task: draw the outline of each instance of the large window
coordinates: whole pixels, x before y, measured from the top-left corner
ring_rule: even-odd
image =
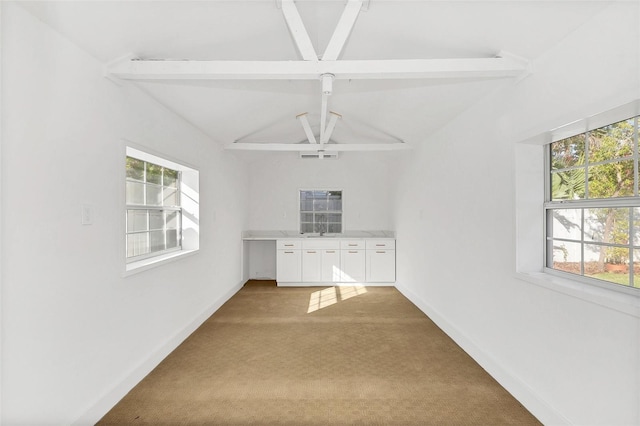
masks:
[[[300,233],[342,233],[342,191],[338,190],[300,190]]]
[[[640,199],[638,187],[638,117],[633,117],[595,128],[554,142],[548,146],[546,167],[548,177],[545,196],[546,242],[546,267],[551,269],[633,288],[640,288]]]
[[[181,249],[181,228],[182,216],[180,184],[181,175],[179,171],[133,157],[127,155],[126,162],[126,253],[127,259],[134,260],[152,256],[167,252]]]

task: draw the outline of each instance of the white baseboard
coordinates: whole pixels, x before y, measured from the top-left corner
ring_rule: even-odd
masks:
[[[149,357],[143,362],[126,375],[124,380],[117,384],[110,390],[103,395],[87,410],[77,420],[72,423],[74,425],[94,425],[136,385],[203,323],[214,313],[228,300],[242,288],[244,280],[231,288],[204,311],[200,314],[186,327],[171,337],[157,349],[151,353]]]
[[[546,425],[568,425],[572,423],[537,394],[534,390],[513,373],[502,366],[500,362],[480,347],[470,338],[448,321],[437,311],[431,306],[406,287],[396,282],[396,288],[431,319],[441,329],[451,338],[501,385],[510,393],[539,420]]]

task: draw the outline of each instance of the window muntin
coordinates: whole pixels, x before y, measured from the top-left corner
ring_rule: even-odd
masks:
[[[300,233],[342,233],[342,190],[300,190]]]
[[[620,121],[551,143],[548,148],[547,172],[549,177],[545,203],[546,219],[546,268],[583,276],[630,287],[640,288],[640,198],[638,192],[638,117]]]
[[[182,249],[182,209],[180,203],[180,181],[181,173],[176,170],[133,157],[127,155],[126,160],[126,254],[127,260],[136,260],[154,256],[164,253]]]

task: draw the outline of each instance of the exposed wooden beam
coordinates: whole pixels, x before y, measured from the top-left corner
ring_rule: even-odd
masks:
[[[306,61],[317,61],[318,57],[312,44],[310,38],[293,0],[282,0],[282,11],[290,31],[292,37],[302,58]]]
[[[334,129],[337,121],[337,120],[342,117],[338,114],[330,111],[331,116],[328,123],[323,136],[321,138],[320,143],[322,144],[326,144],[329,140],[330,139]]]
[[[344,9],[340,19],[326,48],[321,60],[337,60],[353,28],[362,6],[362,0],[349,0]]]
[[[229,150],[248,151],[267,151],[290,152],[318,152],[324,150],[328,152],[337,152],[374,151],[391,151],[411,149],[411,145],[404,143],[357,144],[329,144],[325,145],[311,144],[265,143],[233,143],[225,145],[225,149]]]
[[[515,77],[527,71],[526,63],[512,58],[494,57],[496,58],[377,60],[300,61],[203,61],[181,60],[126,60],[108,67],[106,72],[122,79],[139,80],[285,80],[317,80],[324,74],[333,74],[335,79],[445,79],[468,78],[494,78]]]
[[[317,144],[317,142],[314,134],[313,133],[307,118],[307,113],[297,115],[296,119],[297,117],[301,123],[306,135],[308,140],[310,144]]]

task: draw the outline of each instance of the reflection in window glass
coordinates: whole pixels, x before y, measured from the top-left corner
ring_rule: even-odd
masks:
[[[582,230],[582,209],[558,209],[552,211],[553,223],[553,230],[552,234],[553,238],[557,238],[577,240],[581,240]]]
[[[553,268],[559,270],[576,274],[581,274],[581,261],[582,257],[581,250],[581,243],[562,241],[552,241],[551,244]]]
[[[552,196],[552,200],[573,200],[585,198],[586,192],[586,177],[584,168],[580,168],[576,169],[573,169],[555,172],[552,173],[551,183],[552,187],[551,192]]]
[[[614,247],[608,246],[587,244],[585,247],[585,275],[602,280],[618,284],[629,285],[630,280],[629,269],[629,249],[625,247]]]
[[[589,142],[589,163],[595,163],[605,161],[617,158],[629,157],[633,155],[634,131],[634,119],[626,120],[596,129],[588,132]]]
[[[589,198],[612,198],[632,196],[634,192],[634,164],[633,160],[627,160],[589,167],[588,174],[588,184]]]
[[[562,169],[578,165],[584,164],[585,134],[581,134],[576,136],[575,136],[558,141],[551,144],[552,170]]]
[[[593,209],[585,209],[585,232],[584,239],[587,241],[622,244],[628,244],[629,238],[629,208],[595,208]]]

